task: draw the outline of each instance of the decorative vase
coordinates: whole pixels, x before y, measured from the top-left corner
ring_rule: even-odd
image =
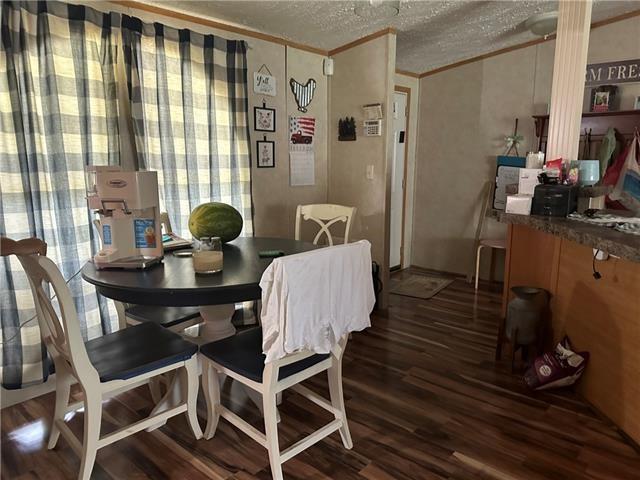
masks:
[[[504,333],[505,335],[514,346],[519,345],[528,345],[537,344],[539,340],[539,333],[544,311],[547,306],[549,298],[548,292],[544,289],[524,286],[518,286],[511,289],[515,297],[509,302],[508,307]]]

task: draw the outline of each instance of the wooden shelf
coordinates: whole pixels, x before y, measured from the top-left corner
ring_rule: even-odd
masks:
[[[586,112],[582,114],[581,133],[585,130],[591,130],[591,136],[593,140],[601,139],[606,133],[609,127],[614,127],[624,136],[630,138],[633,134],[635,129],[640,127],[640,110],[622,110],[620,111],[598,112]],[[549,114],[545,115],[534,115],[536,130],[536,135],[538,138],[538,149],[541,151],[546,151],[546,141],[548,134]]]
[[[596,112],[584,112],[582,115],[583,118],[588,117],[600,117],[600,116],[604,117],[626,115],[640,115],[640,110],[622,110],[618,111]],[[546,114],[547,115],[533,115],[533,119],[549,119],[550,115]]]

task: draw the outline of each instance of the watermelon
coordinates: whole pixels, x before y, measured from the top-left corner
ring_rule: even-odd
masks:
[[[239,236],[243,227],[243,219],[240,213],[232,206],[224,203],[216,202],[201,204],[192,211],[189,218],[189,229],[195,239],[199,239],[205,237],[220,237],[222,242],[230,242]]]

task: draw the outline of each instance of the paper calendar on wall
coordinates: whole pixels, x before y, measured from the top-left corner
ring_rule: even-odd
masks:
[[[315,125],[316,121],[314,117],[296,117],[292,116],[289,120],[289,129],[290,183],[291,186],[306,186],[315,185],[315,166],[314,147]]]

